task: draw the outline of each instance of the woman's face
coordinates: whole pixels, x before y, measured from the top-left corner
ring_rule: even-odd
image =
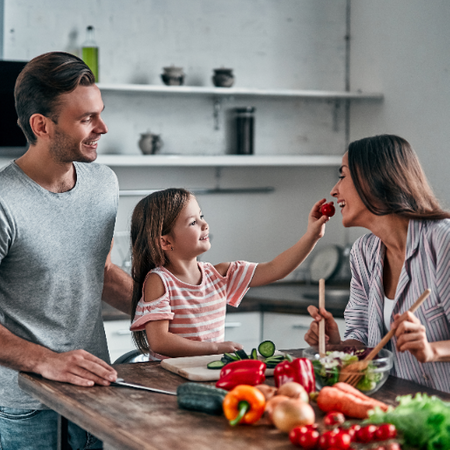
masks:
[[[340,175],[339,180],[331,191],[331,195],[336,198],[338,206],[341,208],[342,222],[345,227],[350,227],[359,226],[368,228],[367,226],[372,218],[372,215],[363,203],[358,193],[357,192],[350,173],[348,165],[348,153],[345,153],[342,159],[342,164],[339,170]]]

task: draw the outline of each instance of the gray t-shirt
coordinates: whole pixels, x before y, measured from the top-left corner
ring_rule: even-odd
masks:
[[[109,362],[108,350],[101,315],[101,299],[105,261],[111,245],[118,205],[118,184],[116,176],[108,167],[93,163],[74,163],[77,176],[76,184],[72,190],[62,193],[52,193],[31,180],[14,162],[0,170],[0,324],[19,337],[59,352],[83,349]],[[16,371],[0,365],[0,406],[28,409],[46,409],[44,405],[34,399],[19,388]]]

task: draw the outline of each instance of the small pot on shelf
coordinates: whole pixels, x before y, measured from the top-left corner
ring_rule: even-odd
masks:
[[[160,135],[151,133],[142,133],[138,144],[143,154],[154,155],[158,153],[163,144]]]
[[[174,86],[179,85],[183,85],[184,81],[185,74],[183,72],[183,68],[179,67],[176,67],[172,65],[172,66],[163,68],[164,72],[161,76],[162,81],[167,85]]]
[[[212,78],[213,84],[217,87],[230,87],[234,84],[234,80],[233,69],[225,68],[217,68],[219,69],[214,69],[214,74]]]

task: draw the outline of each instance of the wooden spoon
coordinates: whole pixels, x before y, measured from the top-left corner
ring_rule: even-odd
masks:
[[[319,353],[320,357],[324,357],[326,353],[325,350],[325,319],[321,319],[319,323]],[[325,281],[322,277],[319,281],[319,308],[325,308]]]
[[[340,374],[339,381],[345,382],[354,386],[356,385],[364,374],[359,373],[366,369],[369,363],[379,352],[395,334],[396,329],[391,329],[363,360],[349,364]],[[431,290],[427,288],[409,309],[408,311],[414,313],[430,294]]]

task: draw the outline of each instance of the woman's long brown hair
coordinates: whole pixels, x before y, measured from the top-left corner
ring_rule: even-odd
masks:
[[[168,260],[161,246],[161,237],[170,233],[180,213],[187,203],[192,194],[184,189],[173,188],[155,192],[144,198],[137,204],[133,212],[131,222],[131,236],[132,262],[131,273],[133,280],[132,313],[132,321],[135,316],[137,306],[143,294],[143,286],[145,278],[150,270],[167,264]],[[133,332],[133,339],[142,353],[148,353],[149,347],[145,331]]]
[[[410,219],[435,220],[450,218],[450,213],[442,209],[429,184],[415,152],[409,143],[403,138],[393,135],[380,135],[359,140],[351,143],[348,148],[348,154],[349,170],[356,189],[361,199],[370,212],[377,215],[397,214]]]

